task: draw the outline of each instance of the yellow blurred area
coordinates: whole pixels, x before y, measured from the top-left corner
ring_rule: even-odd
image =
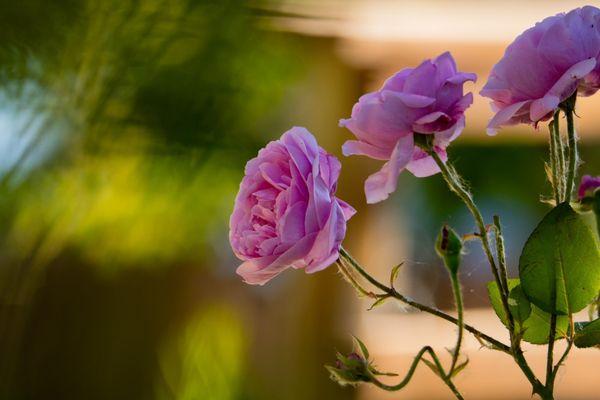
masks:
[[[236,185],[230,173],[216,169],[216,159],[203,160],[185,159],[173,155],[159,156],[144,156],[141,152],[130,154],[98,154],[79,157],[69,169],[54,171],[31,183],[36,190],[25,190],[10,233],[11,248],[24,254],[30,254],[43,235],[43,247],[37,250],[38,263],[47,263],[68,246],[74,244],[88,262],[108,270],[117,270],[125,265],[144,265],[159,266],[177,259],[186,258],[192,259],[198,251],[197,243],[206,241],[212,231],[226,222],[224,216],[228,213],[230,204],[220,201],[236,189]],[[212,216],[223,216],[215,222]],[[129,148],[140,147],[132,142]]]
[[[218,304],[214,306],[209,304],[205,310],[199,310],[182,332],[178,332],[164,347],[159,353],[160,365],[163,372],[163,378],[167,383],[167,392],[159,392],[157,399],[193,400],[198,399],[217,400],[238,398],[241,384],[245,357],[246,339],[244,328],[234,310]]]

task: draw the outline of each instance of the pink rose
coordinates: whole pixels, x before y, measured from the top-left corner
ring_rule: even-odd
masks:
[[[481,92],[482,96],[490,98],[495,115],[488,124],[488,134],[496,134],[498,127],[522,123],[534,123],[551,118],[561,102],[567,99],[576,91],[583,96],[588,96],[596,92],[600,86],[600,12],[597,7],[587,6],[573,10],[566,14],[560,14],[545,19],[521,34],[507,49],[503,57],[494,67],[486,84]]]
[[[289,267],[304,268],[307,273],[317,272],[329,266],[339,257],[339,249],[346,232],[346,221],[356,212],[351,206],[334,196],[341,167],[340,162],[320,147],[310,132],[304,128],[294,127],[282,135],[280,140],[270,142],[266,147],[260,150],[257,157],[248,161],[230,220],[230,242],[235,255],[244,261],[236,271],[247,283],[262,285]]]
[[[578,195],[579,201],[586,197],[592,197],[596,189],[600,188],[600,176],[595,177],[588,175],[583,175],[580,185],[578,189]]]
[[[347,141],[343,147],[344,155],[363,155],[380,160],[387,160],[381,170],[368,178],[365,183],[365,191],[368,203],[375,203],[384,200],[396,189],[398,176],[405,168],[417,177],[425,177],[438,173],[439,169],[432,158],[415,145],[413,133],[430,134],[434,135],[434,149],[445,162],[447,158],[445,149],[462,131],[465,125],[464,112],[471,104],[473,100],[472,92],[463,96],[463,84],[468,81],[476,81],[476,74],[459,72],[450,53],[446,52],[433,60],[427,60],[417,67],[404,69],[388,79],[380,90],[362,96],[353,108],[351,119],[340,120],[340,126],[348,128],[358,139]]]

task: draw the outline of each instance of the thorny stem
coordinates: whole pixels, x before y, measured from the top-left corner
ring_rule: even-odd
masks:
[[[361,286],[359,282],[355,279],[351,272],[347,270],[343,262],[338,259],[336,262],[339,270],[344,277],[355,289],[360,294],[364,296],[377,299],[378,295],[374,293],[369,291]]]
[[[566,348],[561,357],[557,363],[554,367],[552,375],[552,386],[557,374],[560,367],[566,359],[572,348],[574,343],[574,333],[575,335],[574,320],[572,314],[569,317],[569,332],[568,343]]]
[[[577,140],[574,123],[574,111],[577,93],[576,91],[572,96],[563,102],[559,107],[564,111],[567,121],[568,147],[569,152],[568,163],[568,170],[564,171],[564,160],[561,160],[562,150],[558,148],[563,146],[558,124],[559,118],[558,119],[559,111],[557,111],[551,124],[551,128],[552,140],[556,143],[555,150],[557,153],[551,155],[556,166],[561,165],[557,171],[553,165],[553,175],[558,176],[562,167],[561,181],[565,182],[564,192],[561,197],[557,198],[557,204],[563,201],[570,201],[573,192],[578,162]],[[574,331],[573,318],[571,314],[569,315],[570,323],[570,336],[568,346],[556,365],[554,365],[554,346],[556,338],[556,329],[557,315],[553,312],[551,315],[547,354],[545,391],[547,397],[552,398],[555,378],[560,367],[568,355],[572,347]],[[555,177],[554,185],[558,184]],[[566,181],[564,177],[565,171],[566,173]]]
[[[438,357],[430,346],[424,346],[419,352],[413,361],[407,373],[401,382],[395,385],[387,385],[378,380],[376,376],[369,371],[368,373],[371,382],[381,389],[388,391],[397,391],[405,387],[410,381],[415,372],[419,362],[421,361],[426,353],[430,355],[433,361],[433,363],[440,376],[444,382],[451,390],[457,399],[464,399],[455,386],[450,377],[446,375]]]
[[[342,247],[340,249],[341,259],[348,262],[357,272],[372,284],[386,293],[382,296],[388,296],[419,310],[438,317],[455,324],[458,324],[458,319],[443,312],[436,308],[425,305],[408,298],[399,293],[394,289],[386,286],[375,279]],[[510,347],[496,339],[480,331],[474,327],[468,324],[464,324],[464,328],[469,332],[475,336],[478,340],[489,343],[495,349],[510,354]]]
[[[382,299],[388,297],[395,297],[396,291],[391,287],[387,287],[378,281],[365,271],[351,255],[341,247],[340,252],[341,256],[337,263],[340,270],[344,276],[359,293],[374,298]],[[464,399],[452,381],[452,375],[454,371],[459,348],[462,337],[462,327],[461,326],[458,343],[450,372],[446,374],[437,356],[431,347],[427,346],[422,349],[415,358],[404,379],[396,385],[391,386],[383,383],[376,378],[377,377],[367,370],[371,382],[380,388],[389,391],[396,391],[401,389],[409,383],[415,371],[418,364],[426,352],[430,354],[434,362],[438,375],[450,389],[457,399],[462,400]],[[375,286],[387,293],[382,295],[375,294],[362,287],[359,282],[355,279],[351,272],[347,270],[344,261],[348,262],[351,266],[355,268],[361,275]],[[457,323],[462,326],[462,315]]]
[[[453,351],[453,355],[450,370],[448,374],[450,377],[454,372],[459,358],[464,332],[464,308],[462,294],[459,281],[456,273],[451,273],[451,279],[453,292],[457,313],[457,318],[458,332],[456,345]]]
[[[343,247],[340,247],[340,254],[344,259],[350,263],[353,268],[357,270],[357,271],[361,275],[374,286],[389,294],[391,289],[378,281],[367,272],[362,267]]]
[[[553,373],[553,356],[555,340],[557,317],[556,313],[552,313],[550,321],[550,327],[548,339],[547,356],[546,371],[546,388],[552,391]]]
[[[562,136],[560,132],[560,128],[559,124],[560,118],[560,110],[557,110],[554,115],[553,123],[551,123],[551,131],[555,136],[557,146],[557,150],[558,160],[557,159],[559,182],[559,193],[561,201],[564,201],[566,194],[566,179],[565,175],[567,169]]]
[[[425,146],[424,150],[430,154],[440,169],[443,177],[449,187],[465,204],[473,216],[477,225],[482,246],[489,262],[493,276],[499,289],[503,292],[503,284],[495,261],[493,256],[485,222],[481,213],[475,204],[470,193],[464,187],[460,181],[455,171],[443,162],[439,156],[431,146]],[[510,314],[508,305],[507,292],[501,296],[504,310],[507,316]]]
[[[436,316],[458,325],[458,319],[455,318],[435,308],[418,303],[413,300],[408,298],[393,290],[391,294],[394,298],[412,307]],[[491,344],[493,348],[506,353],[510,353],[510,347],[488,335],[485,334],[472,326],[468,324],[464,324],[464,328],[478,339]]]
[[[555,153],[550,152],[550,156],[553,157],[556,163],[556,175],[554,184],[558,192],[558,196],[556,204],[563,202],[566,196],[566,175],[567,167],[565,164],[565,155],[559,123],[560,119],[560,110],[557,110],[554,114],[554,118],[550,123],[550,131],[551,141],[554,140],[555,146]]]
[[[498,262],[500,270],[501,279],[503,284],[506,295],[508,295],[510,291],[508,284],[508,276],[506,260],[504,240],[500,219],[499,215],[494,215],[493,218],[494,223],[495,233],[496,250],[498,258]]]
[[[492,253],[487,232],[486,225],[480,212],[474,202],[470,193],[465,189],[453,170],[448,167],[433,149],[429,148],[425,150],[431,155],[441,171],[443,176],[449,187],[465,204],[473,216],[479,230],[479,236],[485,253],[491,266],[492,272],[499,288],[502,288],[502,284],[499,275],[497,266]]]
[[[559,204],[561,202],[562,194],[562,187],[561,183],[563,178],[559,171],[558,143],[557,137],[557,132],[555,128],[554,119],[549,125],[550,134],[549,141],[550,145],[550,149],[549,154],[550,154],[551,182],[552,189],[553,189],[555,204]]]
[[[575,92],[574,96],[565,101],[562,106],[567,120],[568,143],[569,149],[569,161],[567,178],[565,199],[566,201],[570,200],[574,187],[577,166],[578,164],[578,159],[577,140],[574,123],[574,113],[575,101],[577,92]]]
[[[504,295],[506,298],[508,304],[508,298],[510,293],[510,289],[508,283],[508,275],[506,261],[504,241],[500,219],[499,215],[494,215],[493,220],[494,221],[495,235],[496,249],[502,282],[504,286]],[[511,312],[506,313],[508,319],[509,331],[514,332],[515,327],[514,318]],[[511,335],[511,343],[512,341],[512,332]]]
[[[471,195],[463,186],[455,171],[443,162],[430,143],[427,143],[421,146],[434,160],[440,169],[443,177],[449,187],[465,204],[473,216],[478,227],[482,246],[487,257],[497,285],[501,292],[502,305],[506,315],[509,316],[509,333],[511,338],[511,343],[510,352],[517,363],[531,384],[535,393],[539,394],[543,397],[547,395],[547,391],[543,385],[535,376],[528,364],[524,356],[520,344],[520,340],[514,336],[514,326],[510,321],[512,319],[508,304],[508,293],[502,293],[503,286],[498,269],[492,253],[485,223],[481,214],[474,202]]]
[[[464,324],[464,328],[478,339],[482,345],[486,342],[492,348],[503,352],[512,356],[532,385],[534,392],[539,394],[543,397],[547,394],[544,385],[535,377],[533,372],[528,365],[518,342],[511,334],[511,347],[490,336],[483,333],[469,324]],[[397,292],[394,288],[390,288],[381,283],[374,278],[342,247],[340,249],[341,260],[347,262],[364,278],[372,284],[385,292],[384,296],[388,296],[393,298],[419,310],[433,315],[455,324],[459,324],[457,319],[435,308],[421,304],[406,297]]]
[[[545,399],[552,399],[554,381],[559,368],[569,354],[573,344],[573,320],[570,314],[570,339],[567,347],[557,364],[553,366],[553,351],[555,339],[556,315],[552,315],[549,337],[547,373],[545,386],[538,380],[529,366],[520,346],[520,337],[514,334],[514,321],[508,305],[509,290],[503,237],[499,217],[494,215],[495,236],[498,266],[493,256],[485,222],[481,213],[475,204],[470,193],[464,186],[454,169],[445,164],[434,150],[429,135],[423,135],[425,139],[421,138],[419,145],[434,159],[451,191],[455,193],[464,203],[474,218],[479,230],[479,238],[490,265],[493,276],[501,292],[502,305],[509,320],[510,347],[466,324],[464,328],[480,340],[485,340],[497,349],[512,355],[524,374],[532,385],[533,391]],[[559,112],[557,111],[551,124],[551,162],[555,201],[559,203],[570,199],[573,191],[577,165],[577,145],[573,117],[576,94],[561,105],[567,119],[568,141],[568,171],[567,171],[559,125]],[[401,295],[392,287],[388,287],[375,279],[361,267],[351,255],[341,248],[342,259],[349,263],[361,276],[385,293],[376,297],[392,297],[411,306],[461,326],[462,316],[457,319],[438,310],[415,302]],[[407,384],[415,370],[418,362],[426,352],[430,353],[440,371],[444,371],[432,349],[425,346],[416,357],[406,378],[396,386],[385,385],[373,377],[373,383],[386,390],[397,390]],[[456,395],[451,379],[461,341],[460,333],[450,373],[440,375]],[[461,310],[460,288],[457,279],[453,279],[453,289],[457,303],[457,309]],[[351,283],[356,281],[352,278]]]

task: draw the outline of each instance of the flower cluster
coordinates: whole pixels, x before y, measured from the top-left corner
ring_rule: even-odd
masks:
[[[536,125],[551,118],[548,172],[554,196],[554,207],[537,226],[525,244],[519,260],[518,278],[509,278],[500,217],[486,221],[458,172],[448,165],[447,148],[465,129],[465,112],[473,101],[473,93],[464,94],[464,85],[477,79],[475,74],[460,71],[450,53],[446,52],[413,68],[405,68],[390,77],[379,90],[363,95],[353,107],[351,117],[340,121],[356,138],[343,144],[342,151],[345,156],[362,155],[385,162],[380,170],[367,178],[364,187],[367,203],[379,203],[396,190],[398,177],[404,169],[418,177],[427,177],[441,172],[448,188],[462,200],[473,217],[478,230],[474,236],[481,244],[494,278],[487,286],[492,307],[509,332],[509,345],[463,323],[464,309],[459,273],[464,237],[444,225],[436,243],[436,250],[449,272],[457,318],[403,296],[393,287],[401,264],[391,270],[389,287],[372,276],[342,247],[347,222],[356,211],[335,195],[341,168],[339,160],[321,148],[310,132],[296,126],[258,152],[258,156],[247,163],[230,221],[230,242],[234,252],[243,262],[236,271],[249,284],[263,284],[290,267],[310,273],[322,270],[337,261],[339,271],[360,294],[373,300],[372,308],[392,298],[456,324],[458,332],[450,366],[447,370],[433,349],[427,345],[417,354],[404,379],[394,386],[378,380],[378,375],[395,376],[377,371],[370,361],[366,345],[356,340],[361,353],[339,354],[335,365],[327,367],[333,379],[343,385],[370,383],[389,391],[400,390],[409,382],[419,363],[424,363],[438,375],[458,399],[463,398],[452,380],[469,362],[460,360],[463,332],[469,331],[485,346],[511,355],[532,385],[533,392],[544,398],[552,398],[557,371],[573,346],[582,347],[600,346],[600,318],[588,323],[573,324],[574,315],[586,307],[600,309],[600,249],[597,237],[579,214],[594,211],[600,233],[600,177],[584,176],[574,202],[574,187],[579,163],[574,118],[576,96],[590,96],[600,88],[600,9],[588,6],[545,19],[517,37],[491,72],[481,95],[490,98],[495,114],[488,124],[488,133],[493,134],[502,126],[524,123]],[[548,345],[547,377],[544,383],[536,377],[523,354],[520,341]],[[553,361],[554,341],[568,339],[569,345],[556,365]],[[561,114],[567,118],[567,134],[561,134],[558,120]]]
[[[236,255],[245,262],[237,270],[247,283],[262,284],[288,267],[303,268],[309,273],[323,269],[338,257],[338,250],[345,233],[345,223],[355,211],[349,205],[334,196],[340,169],[339,161],[319,147],[311,134],[304,128],[294,128],[284,134],[280,140],[269,143],[256,158],[248,162],[230,223],[230,241]],[[398,176],[405,169],[417,177],[426,177],[440,172],[439,164],[415,140],[415,135],[430,135],[432,148],[442,162],[447,162],[446,148],[465,128],[465,112],[474,99],[472,93],[464,94],[463,84],[476,81],[476,74],[459,71],[451,54],[447,52],[414,68],[405,68],[390,77],[379,90],[363,95],[354,106],[350,118],[340,120],[340,125],[350,130],[357,139],[345,142],[342,149],[344,155],[362,155],[385,162],[381,170],[368,177],[364,184],[367,203],[375,203],[385,199],[396,190]],[[589,6],[545,19],[523,33],[508,47],[503,57],[494,67],[480,95],[491,98],[496,115],[489,121],[488,132],[493,133],[501,126],[519,123],[537,123],[552,116],[561,103],[575,92],[587,97],[600,89],[600,9]]]

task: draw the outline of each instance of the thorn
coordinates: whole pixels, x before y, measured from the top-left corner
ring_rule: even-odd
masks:
[[[466,242],[466,241],[470,241],[478,239],[480,236],[479,234],[475,233],[468,233],[470,234],[465,234],[462,236],[462,240]]]

